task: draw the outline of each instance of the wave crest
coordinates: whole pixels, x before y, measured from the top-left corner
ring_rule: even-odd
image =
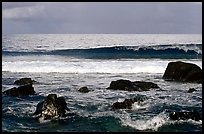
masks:
[[[81,49],[64,49],[48,51],[35,51],[29,52],[9,51],[3,51],[3,55],[53,55],[71,57],[81,58],[94,59],[122,59],[126,58],[129,59],[150,58],[171,59],[201,59],[202,57],[202,44],[174,44],[170,45],[165,45],[145,46],[124,46],[104,47],[97,48]]]

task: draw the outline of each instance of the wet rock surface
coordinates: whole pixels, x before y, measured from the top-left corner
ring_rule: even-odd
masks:
[[[29,84],[21,86],[18,87],[14,87],[3,92],[4,94],[15,97],[20,97],[30,95],[34,95],[35,93],[34,89],[32,85],[33,84]]]
[[[171,112],[169,115],[170,119],[175,120],[186,120],[191,119],[197,121],[201,120],[201,118],[199,114],[196,110],[191,111],[193,112]]]
[[[82,93],[88,93],[90,90],[86,87],[81,87],[78,91]]]
[[[32,84],[36,82],[37,81],[30,79],[32,78],[22,78],[20,79],[15,81],[14,84],[19,85],[23,85]]]
[[[132,104],[136,102],[140,103],[144,101],[144,98],[140,97],[134,97],[136,98],[126,99],[122,102],[117,102],[113,103],[112,108],[113,110],[120,109],[131,109],[132,108]]]
[[[107,89],[117,90],[132,91],[149,91],[149,89],[154,88],[158,88],[160,87],[156,84],[151,82],[137,81],[132,82],[128,80],[126,80],[120,79],[122,80],[113,81],[111,82],[109,87]]]
[[[167,81],[171,81],[186,82],[191,82],[202,83],[202,71],[200,67],[196,65],[191,63],[187,63],[179,61],[175,62],[172,62],[168,63],[168,65],[166,69],[162,78]]]
[[[36,115],[38,119],[39,118],[43,118],[44,120],[49,119],[57,118],[60,117],[64,117],[66,112],[66,111],[70,111],[70,110],[67,106],[67,104],[64,98],[62,97],[57,97],[57,95],[55,94],[49,94],[45,99],[44,101],[38,103],[37,106],[36,110],[33,115]]]

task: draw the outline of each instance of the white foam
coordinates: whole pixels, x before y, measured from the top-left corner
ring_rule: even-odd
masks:
[[[19,72],[34,72],[38,73],[42,72],[49,73],[53,72],[66,73],[117,73],[159,73],[163,74],[164,73],[167,66],[170,61],[166,60],[100,60],[89,60],[70,61],[41,61],[37,60],[39,61],[2,61],[2,71]],[[188,61],[188,62],[196,64],[202,68],[202,61]]]
[[[121,118],[122,124],[125,126],[129,126],[138,130],[152,130],[157,131],[159,127],[160,127],[165,124],[166,124],[167,120],[167,118],[163,112],[161,113],[160,114],[149,119],[139,120],[133,120],[127,115]]]
[[[70,61],[13,61],[15,62],[7,61],[3,61],[2,64],[2,71],[19,72],[44,72],[48,73],[52,72],[69,73],[164,73],[166,66],[168,63],[168,61],[152,61],[154,60],[148,61],[141,61],[143,60],[137,61],[124,61],[120,60],[120,61],[116,60],[96,61],[93,60],[89,61],[80,61],[76,62]]]
[[[150,106],[147,104],[143,104],[136,102],[132,104],[132,110],[136,110],[145,109]]]

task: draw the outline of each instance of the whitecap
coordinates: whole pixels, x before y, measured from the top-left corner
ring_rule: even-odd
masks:
[[[121,118],[120,116],[121,122],[122,120],[122,125],[131,127],[138,130],[150,130],[157,131],[159,127],[164,126],[162,125],[166,124],[167,120],[167,116],[163,113],[165,112],[160,113],[160,114],[148,119],[140,119],[134,120],[128,115],[127,114],[122,116]]]

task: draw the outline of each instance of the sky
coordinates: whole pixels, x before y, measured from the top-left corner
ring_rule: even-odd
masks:
[[[2,30],[3,34],[202,34],[202,2],[2,2]]]

